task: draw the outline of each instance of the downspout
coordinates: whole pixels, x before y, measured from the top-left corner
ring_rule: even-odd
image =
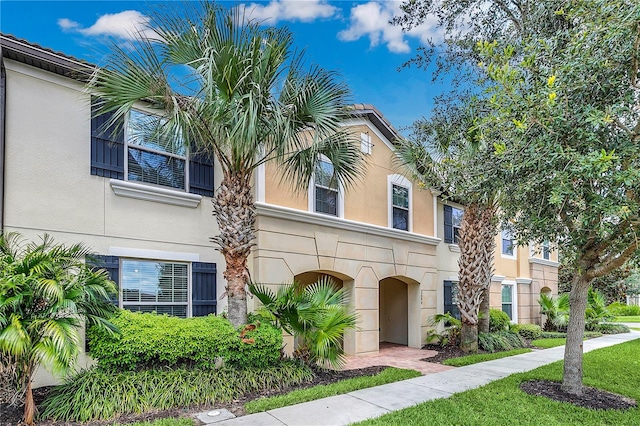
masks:
[[[0,231],[4,230],[4,199],[5,177],[5,131],[6,109],[6,73],[2,54],[0,46]]]

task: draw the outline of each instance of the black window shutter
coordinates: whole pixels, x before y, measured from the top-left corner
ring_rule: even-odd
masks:
[[[124,180],[124,128],[123,124],[107,126],[108,121],[114,116],[113,112],[103,114],[95,116],[98,105],[98,101],[94,98],[92,102],[91,137],[91,174],[103,177]]]
[[[445,205],[444,208],[444,239],[445,243],[453,243],[454,241],[453,225],[452,212],[452,207]]]
[[[217,296],[216,285],[217,269],[215,263],[192,262],[192,316],[205,316],[211,314],[216,314]]]
[[[119,292],[119,257],[115,256],[99,255],[92,255],[87,257],[86,264],[94,269],[103,269],[107,271],[111,280],[116,284],[116,288],[117,288]],[[114,305],[119,306],[118,294],[114,295],[111,300]]]
[[[449,313],[456,318],[460,320],[460,315],[458,306],[453,299],[454,287],[458,284],[451,281],[446,280],[444,283],[444,312]]]
[[[212,163],[207,156],[200,154],[195,154],[190,157],[189,170],[189,192],[192,193],[210,197],[214,196],[214,168]]]

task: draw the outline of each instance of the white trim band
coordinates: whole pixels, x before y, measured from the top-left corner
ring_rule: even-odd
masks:
[[[202,198],[202,195],[188,193],[176,190],[148,185],[129,181],[125,181],[114,179],[110,179],[110,185],[115,195],[120,196],[137,199],[162,203],[166,204],[192,208],[197,208]]]
[[[529,263],[537,264],[554,267],[559,267],[560,263],[555,261],[548,260],[539,258],[530,258],[528,259]]]
[[[108,254],[110,255],[122,257],[144,259],[162,260],[169,261],[175,261],[196,262],[200,261],[200,254],[196,253],[177,252],[173,252],[157,250],[141,249],[117,247],[109,247]]]

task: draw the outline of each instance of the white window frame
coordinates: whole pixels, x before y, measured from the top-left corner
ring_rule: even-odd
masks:
[[[501,257],[509,259],[517,259],[517,253],[518,247],[515,243],[513,236],[510,232],[506,230],[502,230],[500,234],[500,249]],[[507,236],[511,237],[512,254],[504,253],[505,248],[504,245],[504,241],[509,238],[505,237]]]
[[[174,302],[170,303],[166,302],[125,302],[123,296],[124,284],[124,268],[123,263],[127,261],[142,261],[151,262],[172,263],[185,264],[187,267],[187,287],[186,318],[192,317],[192,262],[183,260],[163,259],[156,259],[140,257],[120,257],[118,270],[119,274],[119,282],[118,307],[125,310],[127,305],[148,306],[163,306],[161,305],[172,306],[183,305],[182,301],[178,303]]]
[[[311,180],[309,185],[308,196],[308,208],[310,212],[327,217],[331,217],[344,218],[344,189],[341,183],[338,181],[337,200],[338,205],[337,207],[337,211],[335,216],[330,214],[316,211],[315,198],[315,191],[316,187],[315,178],[315,173]],[[320,155],[317,161],[323,161],[331,163],[331,162],[325,155]]]
[[[374,146],[371,141],[371,137],[368,132],[366,133],[361,133],[361,152],[367,155],[371,155],[372,153],[373,146]]]
[[[413,232],[413,204],[412,183],[404,176],[398,174],[388,175],[387,180],[388,206],[388,228],[395,229],[393,226],[393,185],[406,188],[408,191],[408,230],[404,230],[398,229],[400,231]]]
[[[502,304],[503,306],[502,297],[502,288],[506,286],[511,288],[511,292],[512,300],[511,305],[512,314],[511,323],[518,324],[518,298],[517,296],[518,292],[517,285],[517,281],[507,280],[503,280],[501,283],[501,306],[500,310],[502,310]]]
[[[452,244],[457,246],[458,242],[456,238],[456,233],[455,231],[457,228],[459,232],[461,229],[461,223],[459,227],[453,224],[454,211],[456,210],[462,212],[463,216],[464,214],[464,209],[462,208],[457,207],[453,205],[449,205],[452,209],[452,226],[453,242]]]
[[[550,242],[548,241],[544,241],[541,246],[541,258],[545,260],[551,260],[551,249]]]
[[[152,185],[155,187],[166,188],[176,191],[189,193],[189,152],[188,147],[185,146],[185,157],[165,151],[155,150],[151,148],[129,143],[129,125],[130,115],[132,111],[143,114],[159,117],[158,115],[140,108],[133,108],[124,116],[124,180],[126,181],[144,185]],[[184,169],[184,188],[178,188],[136,180],[129,180],[128,154],[130,146],[135,150],[147,152],[163,156],[184,160],[185,164]]]

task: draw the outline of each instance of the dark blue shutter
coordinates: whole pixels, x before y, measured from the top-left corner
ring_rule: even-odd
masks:
[[[111,112],[95,116],[98,105],[95,99],[92,102],[91,137],[91,174],[103,177],[124,180],[124,128],[123,123],[107,125],[115,113]]]
[[[459,309],[456,302],[454,302],[453,293],[454,295],[454,286],[457,286],[457,283],[448,280],[444,282],[444,313],[449,313],[456,318],[460,320],[460,314]]]
[[[216,314],[217,296],[216,285],[217,269],[215,263],[192,262],[192,316],[205,316],[211,314]]]
[[[452,212],[452,207],[445,205],[444,208],[444,239],[445,243],[454,243],[453,221]]]
[[[103,269],[107,271],[111,280],[116,284],[116,288],[117,288],[119,292],[119,257],[115,256],[99,255],[89,255],[86,260],[86,264],[95,270],[98,269]],[[114,305],[119,306],[118,292],[111,300]]]
[[[214,172],[213,163],[207,156],[200,154],[196,154],[191,156],[189,164],[189,192],[192,193],[204,196],[213,197],[214,191]]]

